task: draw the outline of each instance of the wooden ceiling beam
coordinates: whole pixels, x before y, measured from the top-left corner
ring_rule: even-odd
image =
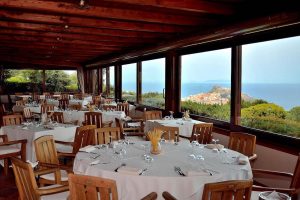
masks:
[[[17,9],[32,10],[43,13],[47,12],[50,13],[58,13],[66,15],[80,16],[85,17],[92,17],[113,19],[135,21],[155,23],[169,24],[180,25],[197,25],[204,22],[207,23],[213,23],[213,20],[195,16],[185,16],[173,14],[163,13],[159,13],[151,11],[141,10],[128,9],[126,10],[118,8],[112,8],[96,6],[92,6],[87,9],[80,9],[78,6],[78,2],[74,3],[68,3],[53,1],[29,0],[0,0],[0,7]]]
[[[38,64],[26,63],[8,62],[1,62],[1,66],[3,66],[5,70],[6,69],[17,69],[21,70],[26,69],[43,70],[43,69],[48,70],[77,70],[77,67],[79,66],[65,66],[61,65],[59,66],[51,65],[47,65],[43,64],[43,65]]]
[[[131,5],[150,6],[156,8],[160,8],[171,9],[181,11],[187,11],[199,13],[205,13],[221,15],[230,15],[234,14],[235,10],[235,8],[227,3],[226,4],[222,2],[213,2],[198,0],[145,0],[102,0],[101,3],[105,2],[110,3],[115,3],[119,4],[120,3]],[[97,2],[95,2],[95,4],[100,4]]]
[[[116,30],[131,31],[146,32],[169,33],[173,33],[186,31],[187,26],[182,26],[163,24],[150,23],[140,22],[133,22],[121,21],[106,19],[100,19],[77,17],[61,15],[60,16],[56,15],[45,14],[31,13],[26,12],[17,10],[18,11],[5,10],[1,9],[0,12],[0,18],[3,20],[14,21],[29,22],[43,24],[61,25],[63,28],[66,24],[70,28],[74,26],[76,27],[99,28],[103,29],[103,28]]]

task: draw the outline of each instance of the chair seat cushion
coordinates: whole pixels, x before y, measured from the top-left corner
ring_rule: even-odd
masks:
[[[41,175],[40,177],[47,180],[53,180],[54,182],[55,178],[54,173],[49,174]],[[66,171],[64,170],[60,170],[61,174],[61,181],[68,181],[68,175]]]
[[[66,200],[69,195],[69,191],[67,191],[63,192],[49,195],[45,195],[41,196],[41,200]],[[48,189],[58,187],[62,185],[55,184],[57,185],[52,185],[44,187],[39,188],[41,189]]]
[[[19,148],[12,146],[0,146],[0,155],[3,155],[13,153],[19,152],[21,150]]]

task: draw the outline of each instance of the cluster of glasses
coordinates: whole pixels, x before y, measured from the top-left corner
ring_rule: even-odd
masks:
[[[204,160],[204,159],[203,155],[197,153],[197,150],[202,150],[204,147],[204,145],[200,144],[198,141],[198,136],[201,134],[195,133],[194,132],[195,138],[196,139],[191,142],[192,149],[192,153],[188,156],[190,157],[194,160]]]
[[[154,160],[154,158],[149,155],[150,148],[149,144],[143,144],[141,145],[144,150],[144,155],[143,153],[142,157],[145,161],[145,162],[149,164],[153,162]]]

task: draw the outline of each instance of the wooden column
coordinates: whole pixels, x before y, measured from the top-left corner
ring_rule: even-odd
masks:
[[[115,83],[115,99],[117,100],[121,100],[122,98],[122,66],[120,64],[116,64],[118,65],[115,65],[115,81],[114,79]]]
[[[172,51],[173,52],[168,52],[166,58],[166,69],[165,78],[166,82],[165,89],[165,110],[169,111],[180,112],[180,107],[181,87],[181,58],[177,53]]]
[[[110,68],[108,67],[106,67],[106,93],[108,97],[110,94]]]
[[[99,94],[103,93],[103,77],[102,68],[99,68],[98,66],[97,71],[98,85],[98,92]]]
[[[231,59],[232,57],[231,76],[231,108],[230,121],[230,125],[231,129],[234,129],[235,125],[239,125],[240,124],[241,112],[241,82],[242,66],[241,68],[242,47],[240,46],[236,46],[232,47],[232,54]]]
[[[88,80],[88,69],[87,71],[84,67],[83,71],[84,75],[84,89],[85,93],[89,93]]]
[[[43,92],[46,92],[46,75],[45,70],[42,70],[42,88]]]
[[[136,89],[137,93],[136,97],[136,101],[138,104],[142,103],[142,62],[140,61],[138,62],[137,63],[137,72],[136,83],[137,81]]]

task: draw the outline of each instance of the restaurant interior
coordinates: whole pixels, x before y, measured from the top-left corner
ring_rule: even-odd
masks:
[[[28,200],[49,199],[92,200],[96,199],[129,200],[197,200],[264,200],[300,200],[300,58],[300,17],[299,4],[296,0],[260,1],[238,0],[12,0],[0,0],[0,196],[0,200]]]

